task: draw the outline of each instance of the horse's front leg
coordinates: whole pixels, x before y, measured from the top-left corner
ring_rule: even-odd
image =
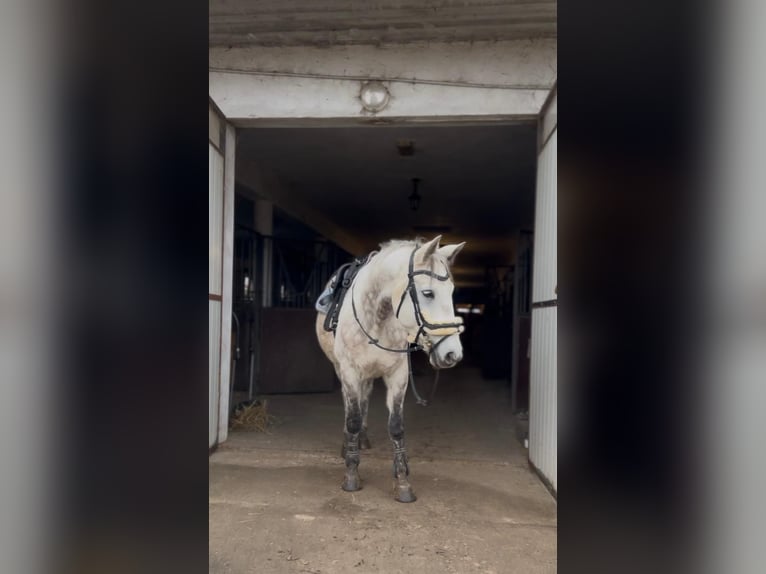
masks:
[[[344,447],[343,452],[345,461],[346,469],[344,480],[342,484],[342,489],[346,491],[356,491],[361,489],[361,483],[358,472],[358,468],[360,460],[359,451],[359,436],[362,426],[362,417],[358,389],[344,388],[345,417],[344,440]]]
[[[399,372],[397,377],[387,378],[386,382],[388,387],[387,402],[389,410],[388,430],[393,446],[393,459],[394,493],[396,501],[407,503],[416,501],[416,497],[408,480],[409,472],[408,459],[405,446],[405,442],[403,418],[403,407],[408,381],[408,374],[405,368],[404,373]]]

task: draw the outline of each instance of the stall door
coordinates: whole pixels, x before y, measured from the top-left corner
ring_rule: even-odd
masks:
[[[211,102],[209,109],[209,324],[209,449],[226,439],[228,426],[229,380],[230,376],[232,288],[234,193],[234,128],[227,123]]]
[[[537,172],[533,269],[530,365],[529,459],[553,490],[557,490],[557,121],[556,94],[555,90],[544,108],[540,122],[540,143]]]

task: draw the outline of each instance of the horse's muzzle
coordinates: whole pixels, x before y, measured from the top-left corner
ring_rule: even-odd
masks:
[[[430,359],[432,366],[439,369],[444,369],[453,367],[462,360],[463,356],[462,349],[458,343],[455,348],[443,349],[438,349],[433,353],[431,354]]]
[[[442,368],[449,368],[455,366],[462,358],[462,353],[456,353],[450,350],[444,358],[442,362]]]

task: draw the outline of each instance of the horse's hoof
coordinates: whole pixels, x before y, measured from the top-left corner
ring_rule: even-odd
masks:
[[[402,503],[409,503],[414,502],[418,499],[410,486],[397,485],[395,488],[395,500]]]
[[[342,490],[348,492],[352,492],[361,490],[361,482],[358,476],[349,476],[347,475],[344,480],[341,486]]]

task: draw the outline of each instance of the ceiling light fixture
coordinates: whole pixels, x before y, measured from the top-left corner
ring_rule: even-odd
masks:
[[[388,105],[390,97],[390,93],[384,84],[379,81],[370,81],[363,84],[361,87],[359,96],[363,106],[366,111],[374,113],[381,111]]]
[[[413,211],[417,211],[419,208],[421,200],[421,197],[418,193],[418,186],[421,180],[418,178],[412,178],[413,190],[408,199],[410,206]]]

